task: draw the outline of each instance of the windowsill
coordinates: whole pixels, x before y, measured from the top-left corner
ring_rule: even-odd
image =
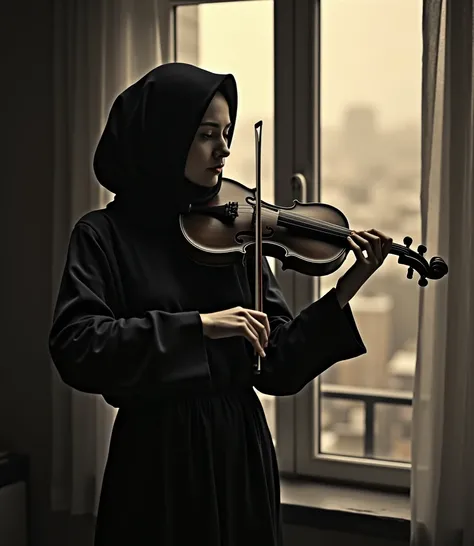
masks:
[[[373,491],[354,487],[322,484],[311,481],[297,480],[281,477],[280,481],[281,485],[281,499],[283,523],[330,530],[376,537],[395,539],[408,542],[410,537],[410,499],[408,494]]]

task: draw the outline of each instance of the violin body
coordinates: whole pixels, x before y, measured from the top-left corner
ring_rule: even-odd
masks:
[[[263,121],[255,123],[256,187],[252,189],[232,179],[223,178],[219,194],[205,204],[191,203],[179,218],[181,232],[193,259],[198,263],[215,266],[225,266],[240,261],[244,262],[249,255],[254,259],[254,270],[255,286],[254,290],[255,310],[263,311],[263,275],[262,256],[270,256],[280,260],[283,269],[290,269],[311,276],[324,276],[336,271],[343,263],[351,248],[347,237],[351,234],[348,220],[342,212],[331,205],[318,203],[302,203],[295,200],[291,207],[280,207],[263,201],[261,197],[261,142]],[[422,256],[427,250],[424,245],[419,245],[416,252],[410,249],[413,239],[407,236],[403,241],[404,245],[392,243],[389,253],[398,256],[398,263],[408,266],[407,278],[411,279],[415,270],[420,274],[418,284],[422,287],[428,286],[428,279],[440,279],[448,273],[448,267],[442,258],[433,256],[429,262]],[[255,353],[254,373],[261,374],[261,355]]]
[[[294,202],[291,207],[280,207],[260,200],[259,214],[261,221],[261,255],[274,257],[280,261],[283,269],[291,269],[310,276],[324,276],[338,270],[351,250],[347,238],[351,231],[346,216],[337,208],[327,204]],[[220,192],[214,199],[203,205],[190,205],[189,210],[180,215],[180,226],[183,237],[189,245],[189,252],[196,262],[213,266],[226,265],[245,260],[247,256],[256,253],[256,191],[232,179],[223,178]],[[419,285],[423,287],[427,285],[427,279],[439,279],[448,273],[448,267],[441,257],[432,257],[429,263],[423,256],[427,248],[420,244],[416,252],[409,248],[412,242],[411,237],[405,237],[403,245],[393,243],[390,253],[398,256],[398,262],[408,266],[407,277],[412,279],[414,269],[420,274]]]
[[[253,256],[255,241],[254,233],[255,219],[253,202],[255,198],[255,192],[237,181],[224,178],[219,194],[204,207],[191,208],[190,214],[182,215],[180,219],[182,233],[189,244],[193,259],[198,262],[211,265],[228,265],[244,259],[250,252]],[[310,237],[296,226],[291,226],[293,216],[285,217],[285,213],[291,213],[309,219],[321,220],[345,228],[349,227],[348,221],[342,212],[333,206],[316,203],[303,204],[296,200],[292,207],[278,207],[262,201],[261,206],[262,234],[262,249],[264,255],[274,257],[280,261],[283,269],[292,269],[311,276],[322,276],[330,274],[339,268],[348,254],[348,249],[335,242],[325,241],[319,236]],[[231,222],[225,216],[225,207],[231,203],[237,203],[237,214]]]

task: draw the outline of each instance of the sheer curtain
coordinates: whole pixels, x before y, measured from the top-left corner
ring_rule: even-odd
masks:
[[[94,177],[92,169],[92,155],[112,102],[118,93],[147,71],[169,59],[169,0],[56,0],[55,5],[55,155],[54,230],[53,283],[57,287],[60,279],[70,230],[78,218],[88,211],[99,207],[105,199]],[[115,410],[104,403],[101,397],[87,395],[74,391],[62,383],[53,368],[53,434],[52,505],[54,511],[66,511],[73,515],[96,514],[99,494]]]
[[[430,283],[421,293],[419,345],[414,398],[412,495],[412,546],[474,546],[474,235],[474,202],[473,157],[474,153],[473,0],[425,0],[424,11],[423,97],[422,228],[429,255],[440,255],[446,258],[450,269],[445,280]]]

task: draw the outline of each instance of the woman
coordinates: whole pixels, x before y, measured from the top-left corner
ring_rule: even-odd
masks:
[[[102,488],[94,545],[237,546],[244,544],[282,545],[279,476],[273,443],[259,399],[253,388],[271,395],[292,395],[333,364],[366,352],[347,302],[385,259],[392,241],[377,232],[354,234],[351,244],[358,259],[336,288],[293,318],[267,262],[264,266],[264,314],[252,310],[253,271],[242,264],[225,267],[208,267],[194,263],[188,256],[178,225],[178,215],[188,204],[207,200],[220,190],[224,162],[229,155],[237,109],[237,88],[233,76],[214,74],[186,64],[172,63],[157,67],[125,91],[115,100],[93,161],[98,181],[116,196],[106,208],[89,212],[77,222],[72,233],[50,335],[50,354],[64,382],[81,391],[98,394],[119,410],[115,421]],[[254,350],[264,356],[261,375],[253,374]]]

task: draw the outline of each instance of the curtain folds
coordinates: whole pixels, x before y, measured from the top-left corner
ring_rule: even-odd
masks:
[[[474,36],[473,0],[424,0],[422,174],[421,208],[422,214],[422,238],[428,248],[428,255],[439,255],[445,258],[449,266],[449,274],[445,279],[433,282],[421,291],[418,348],[414,398],[411,544],[415,546],[474,546],[474,344],[474,74],[473,70]]]
[[[124,88],[154,67],[169,60],[170,45],[170,10],[168,0],[55,0],[55,133],[54,212],[55,216],[53,270],[53,284],[58,287],[70,232],[77,219],[88,211],[100,207],[110,197],[96,182],[92,168],[92,157],[113,100]],[[53,368],[53,420],[52,503],[53,511],[65,511],[73,515],[96,514],[101,484],[115,412],[101,397],[76,392],[63,384]]]

